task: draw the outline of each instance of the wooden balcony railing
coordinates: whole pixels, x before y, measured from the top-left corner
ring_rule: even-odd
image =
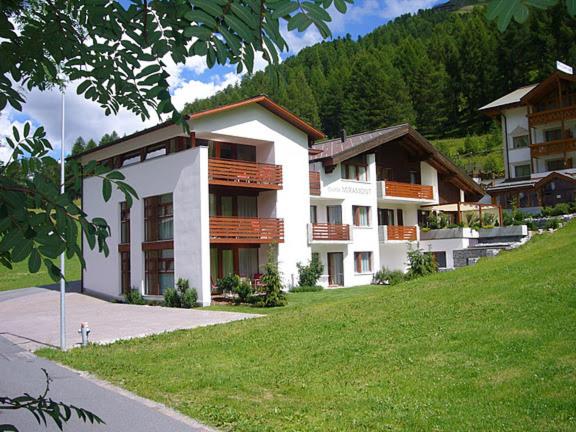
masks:
[[[382,189],[384,197],[396,197],[429,200],[433,200],[433,190],[432,186],[389,181],[384,181]]]
[[[318,172],[310,171],[309,173],[310,195],[318,196],[321,194],[321,190],[320,173]]]
[[[530,146],[531,154],[531,158],[553,154],[562,154],[566,152],[571,152],[576,151],[576,138],[568,138],[566,139],[557,140],[541,143],[533,144]]]
[[[576,118],[576,105],[569,106],[558,108],[543,111],[535,112],[528,114],[529,126],[531,127],[542,124],[564,120],[572,119]]]
[[[284,224],[283,219],[269,218],[221,217],[223,216],[214,216],[210,218],[210,243],[254,243],[258,244],[267,243],[284,243]]]
[[[312,224],[312,240],[331,241],[350,241],[350,230],[349,225],[334,224],[320,223]]]
[[[413,241],[417,240],[417,226],[405,226],[387,225],[387,240]]]
[[[208,166],[209,184],[214,185],[233,186],[237,186],[267,189],[282,189],[282,166],[270,164],[259,163],[225,159],[209,159]]]

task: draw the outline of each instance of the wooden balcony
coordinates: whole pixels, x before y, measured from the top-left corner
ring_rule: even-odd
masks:
[[[315,196],[320,196],[321,192],[321,188],[320,173],[318,172],[310,171],[309,173],[310,195]]]
[[[543,124],[576,118],[576,105],[572,105],[564,107],[558,108],[543,111],[535,112],[528,114],[529,127],[532,127]]]
[[[568,152],[572,152],[576,151],[576,138],[567,138],[565,139],[557,140],[541,143],[533,144],[530,146],[531,156],[532,158],[536,158],[542,156],[554,154],[563,154]]]
[[[408,226],[390,225],[381,227],[387,231],[383,240],[386,241],[416,241],[418,237],[417,232],[417,226]]]
[[[350,229],[349,225],[334,224],[320,223],[311,224],[311,240],[316,241],[350,241]]]
[[[256,188],[272,190],[282,189],[282,166],[270,164],[250,162],[227,159],[209,159],[208,164],[209,185],[234,186]]]
[[[379,198],[403,198],[419,200],[431,201],[434,199],[433,188],[432,186],[389,181],[382,181],[379,190]]]
[[[284,243],[284,224],[283,219],[269,218],[221,217],[223,216],[214,216],[210,218],[210,243],[243,243],[247,244]]]

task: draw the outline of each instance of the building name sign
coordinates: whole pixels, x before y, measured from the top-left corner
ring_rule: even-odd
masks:
[[[364,195],[370,195],[372,191],[370,187],[355,186],[351,186],[345,185],[347,186],[331,186],[327,188],[327,192],[336,194],[341,193],[347,194]]]

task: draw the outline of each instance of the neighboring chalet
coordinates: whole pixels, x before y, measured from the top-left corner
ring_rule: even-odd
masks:
[[[420,239],[419,224],[430,211],[445,209],[461,219],[461,209],[477,208],[482,189],[444,157],[423,137],[408,124],[318,143],[325,135],[264,96],[257,97],[188,116],[190,134],[184,134],[181,127],[168,122],[125,137],[111,144],[88,151],[78,156],[82,163],[94,160],[108,164],[123,173],[141,197],[128,209],[121,193],[115,190],[109,203],[102,200],[100,179],[87,177],[83,184],[83,207],[89,216],[103,216],[111,225],[110,254],[107,258],[83,244],[87,266],[82,277],[82,289],[116,299],[134,287],[150,298],[158,297],[180,277],[188,279],[191,286],[197,289],[201,305],[210,304],[216,280],[232,272],[258,281],[271,246],[275,248],[284,283],[290,287],[298,282],[297,262],[308,262],[312,253],[318,253],[326,268],[321,283],[326,286],[358,285],[372,282],[372,274],[382,267],[406,269],[407,249]],[[464,247],[457,241],[421,241],[421,247],[435,253],[441,267],[452,267],[452,249]]]
[[[516,206],[532,212],[538,212],[542,206],[550,206],[564,202],[573,202],[576,198],[576,167],[574,166],[576,154],[576,76],[557,71],[540,83],[520,88],[484,106],[480,110],[490,116],[500,117],[502,125],[505,179],[487,189],[494,202],[506,208]]]

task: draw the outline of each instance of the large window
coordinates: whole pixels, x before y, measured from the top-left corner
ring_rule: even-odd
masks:
[[[372,252],[354,252],[355,264],[355,273],[368,273],[372,271]]]
[[[317,206],[313,205],[311,205],[310,208],[310,221],[312,224],[316,224],[317,222]]]
[[[120,236],[120,243],[125,244],[130,243],[130,208],[125,201],[120,204],[121,223]]]
[[[173,239],[173,204],[172,193],[145,198],[145,240],[149,241],[168,240]]]
[[[521,148],[528,147],[529,143],[529,140],[527,135],[522,135],[524,136],[516,136],[512,138],[512,148],[515,149]]]
[[[403,209],[378,209],[378,225],[403,225]]]
[[[553,160],[547,160],[546,163],[547,171],[560,170],[567,168],[564,164],[564,160],[562,159],[555,159]]]
[[[370,208],[366,206],[353,206],[353,220],[354,226],[363,226],[365,227],[370,225]]]
[[[148,295],[163,295],[165,289],[174,287],[174,254],[173,249],[161,249],[157,250],[149,250],[145,252],[146,293]]]
[[[530,164],[525,164],[527,165],[518,165],[514,167],[515,175],[515,177],[530,177],[531,171]]]
[[[342,171],[342,178],[345,179],[361,181],[367,181],[368,179],[366,158],[363,154],[359,156],[355,157],[348,160],[341,165]]]
[[[229,159],[256,162],[256,147],[249,145],[209,141],[209,157],[220,159]]]
[[[234,216],[250,218],[251,217],[258,217],[258,201],[256,195],[228,195],[217,193],[209,193],[209,212],[210,216],[223,216],[230,217]]]
[[[551,129],[544,131],[545,142],[546,141],[547,142],[559,140],[562,138],[562,130],[559,128],[553,128],[555,129]]]
[[[342,224],[342,209],[340,205],[335,205],[337,206],[328,206],[326,207],[327,211],[327,223],[330,224]]]

